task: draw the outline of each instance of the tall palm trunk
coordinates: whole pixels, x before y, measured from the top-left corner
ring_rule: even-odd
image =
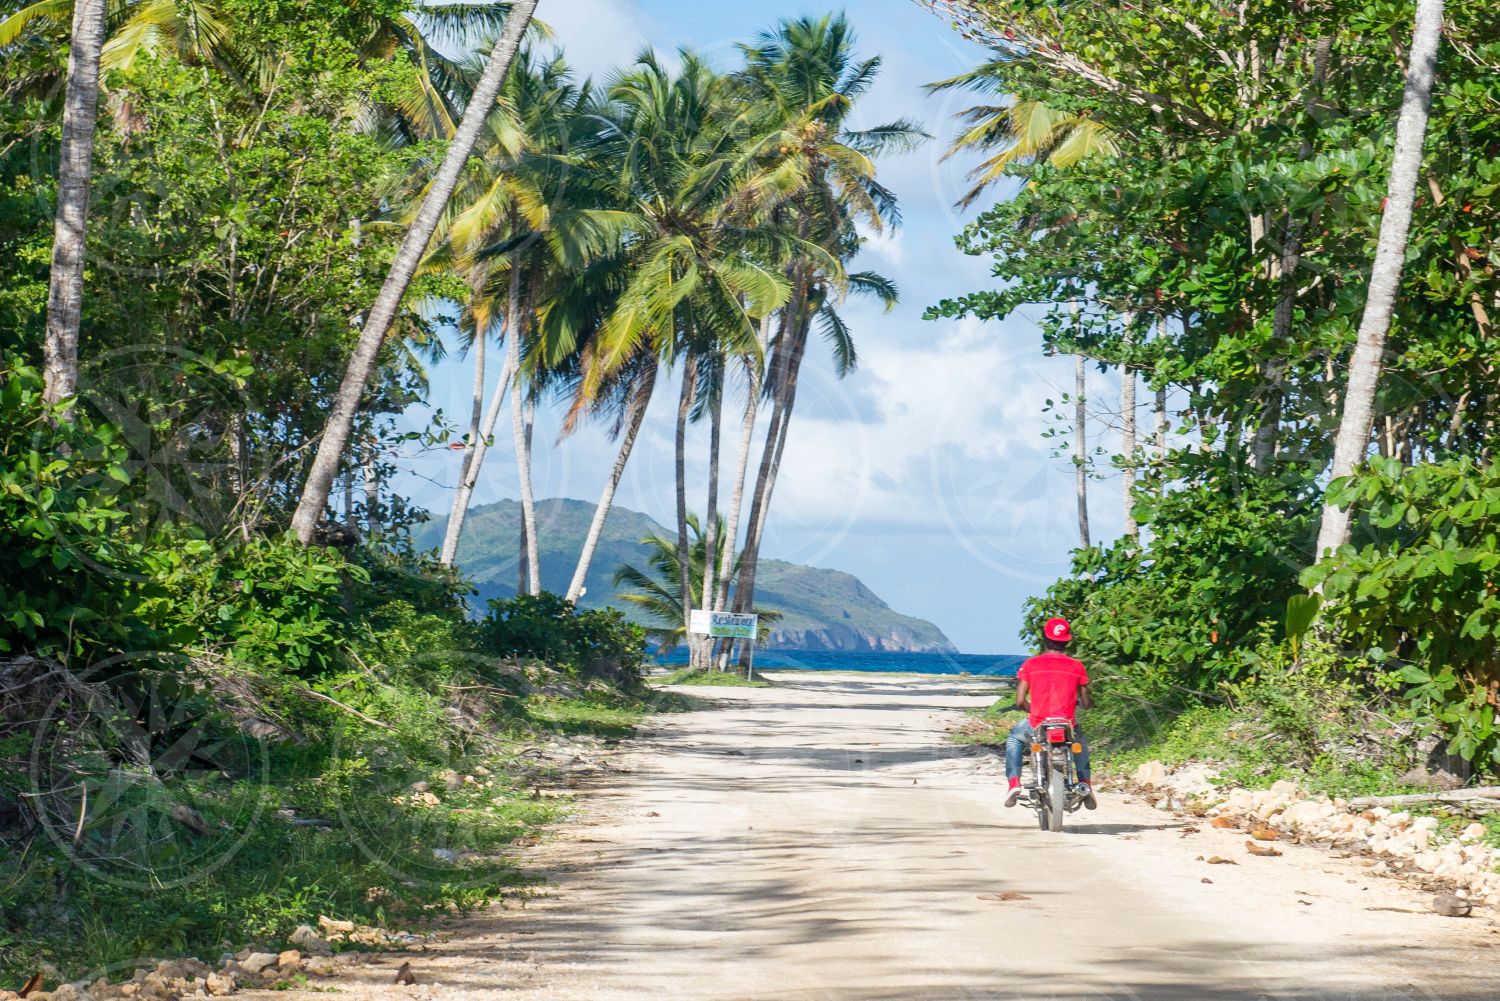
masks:
[[[49,404],[73,397],[77,389],[78,345],[82,306],[88,208],[92,176],[92,157],[99,90],[99,67],[106,26],[106,0],[75,0],[61,138],[58,195],[50,273],[44,349],[44,398]]]
[[[691,357],[685,362],[676,420],[674,457],[675,475],[677,534],[678,542],[677,553],[681,607],[685,638],[693,663],[697,664],[699,644],[690,627],[692,607],[692,576],[690,570],[689,532],[685,477],[687,424],[693,401],[697,370],[696,358]]]
[[[654,390],[656,370],[654,364],[646,370],[639,385],[632,394],[626,415],[622,438],[615,462],[597,505],[572,579],[566,595],[568,601],[577,602],[582,595],[587,574],[608,516],[616,490],[628,462]]]
[[[472,437],[472,455],[464,465],[463,473],[446,528],[440,562],[447,567],[454,564],[468,510],[489,448],[492,441],[504,401],[515,375],[516,362],[508,351],[492,398],[476,433]],[[507,307],[505,337],[513,340],[520,335],[512,325],[514,316],[520,311]],[[509,294],[513,299],[519,295],[519,287],[513,277]],[[475,364],[483,363],[483,348]]]
[[[713,610],[714,605],[719,537],[718,505],[722,412],[722,396],[724,387],[723,364],[718,362],[710,401],[710,431],[707,506],[704,531],[705,549],[702,586],[700,596],[700,608],[705,611]],[[705,642],[705,649],[712,644]]]
[[[470,99],[454,137],[413,222],[404,237],[381,290],[366,318],[334,402],[291,524],[302,544],[310,543],[326,507],[333,480],[348,444],[354,419],[385,338],[395,320],[402,301],[463,170],[494,107],[497,96],[539,0],[513,0],[502,34],[493,48],[484,71]]]
[[[735,564],[739,525],[750,455],[753,445],[754,426],[760,403],[762,360],[750,359],[747,363],[748,384],[745,410],[742,422],[737,466],[725,530],[726,544],[719,567],[713,607],[718,610],[725,609],[729,599],[729,580]],[[769,315],[761,319],[758,334],[758,344],[763,358],[768,339],[770,319]]]
[[[1124,460],[1122,476],[1123,510],[1123,533],[1125,537],[1136,540],[1139,536],[1138,527],[1133,513],[1134,507],[1133,495],[1135,484],[1137,456],[1136,393],[1136,378],[1134,370],[1128,361],[1122,366],[1122,449]],[[1125,330],[1123,341],[1128,351],[1132,343],[1134,315],[1129,313],[1125,318]]]
[[[1382,357],[1401,277],[1430,107],[1443,20],[1443,0],[1417,0],[1414,30],[1402,102],[1396,128],[1395,147],[1388,184],[1388,193],[1369,284],[1367,300],[1351,362],[1331,473],[1333,479],[1349,476],[1367,454],[1373,422],[1373,407],[1382,367]],[[1341,508],[1325,501],[1316,548],[1316,560],[1349,541],[1351,508]]]
[[[1074,454],[1076,495],[1080,546],[1085,549],[1090,546],[1090,532],[1087,496],[1088,476],[1087,460],[1086,405],[1086,361],[1081,353],[1075,356],[1075,450]]]
[[[474,349],[474,370],[469,431],[461,465],[459,481],[451,507],[440,557],[442,565],[453,565],[469,496],[464,489],[470,478],[470,473],[484,423],[483,399],[485,390],[487,333],[476,318]],[[503,382],[498,392],[503,393]]]
[[[799,340],[805,333],[804,314],[809,290],[806,272],[799,267],[794,273],[793,296],[782,312],[778,344],[767,375],[773,404],[751,502],[745,541],[740,557],[739,579],[736,583],[733,608],[739,612],[749,612],[753,606],[759,551],[777,474],[786,425],[789,420],[802,348]]]
[[[528,405],[521,390],[520,358],[523,310],[521,300],[520,277],[521,260],[518,252],[512,255],[510,286],[507,310],[507,327],[510,335],[507,346],[507,371],[512,380],[511,395],[512,424],[522,511],[522,545],[518,548],[524,560],[524,574],[519,583],[525,593],[540,594],[540,570],[538,561],[535,507],[531,475],[531,456],[529,423],[526,416]]]

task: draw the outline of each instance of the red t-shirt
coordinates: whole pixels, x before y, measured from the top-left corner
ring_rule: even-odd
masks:
[[[1035,727],[1048,718],[1066,718],[1075,722],[1079,687],[1090,683],[1085,666],[1079,661],[1059,652],[1049,652],[1028,659],[1018,670],[1016,678],[1029,684],[1030,709],[1029,722]]]

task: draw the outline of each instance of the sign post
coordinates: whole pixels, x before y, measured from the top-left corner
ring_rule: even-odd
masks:
[[[696,609],[690,615],[689,630],[696,635],[704,635],[714,638],[728,638],[751,643],[747,660],[747,680],[753,677],[753,662],[758,626],[758,615]]]

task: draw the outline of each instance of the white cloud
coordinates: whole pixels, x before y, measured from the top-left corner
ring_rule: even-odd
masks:
[[[540,6],[538,15],[553,31],[553,43],[564,49],[570,64],[581,74],[602,78],[613,69],[631,63],[653,34],[650,23],[633,0],[561,0]]]

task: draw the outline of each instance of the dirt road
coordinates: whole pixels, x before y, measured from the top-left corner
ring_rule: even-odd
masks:
[[[412,963],[416,986],[389,985],[396,959],[354,971],[336,984],[345,997],[561,999],[842,999],[1077,998],[1207,1001],[1211,999],[1492,999],[1500,997],[1491,915],[1456,921],[1425,913],[1428,899],[1320,849],[1288,846],[1282,858],[1251,857],[1240,835],[1208,828],[1193,834],[1167,815],[1108,793],[1063,836],[1039,832],[1032,813],[1000,806],[1001,768],[995,757],[954,747],[944,740],[960,709],[992,700],[993,686],[969,680],[787,674],[770,690],[709,690],[720,708],[662,718],[625,758],[630,772],[588,793],[580,820],[532,859],[548,865],[551,885],[544,899],[470,918]],[[1207,865],[1213,854],[1233,858],[1238,865]],[[1027,899],[992,900],[1009,891]]]

